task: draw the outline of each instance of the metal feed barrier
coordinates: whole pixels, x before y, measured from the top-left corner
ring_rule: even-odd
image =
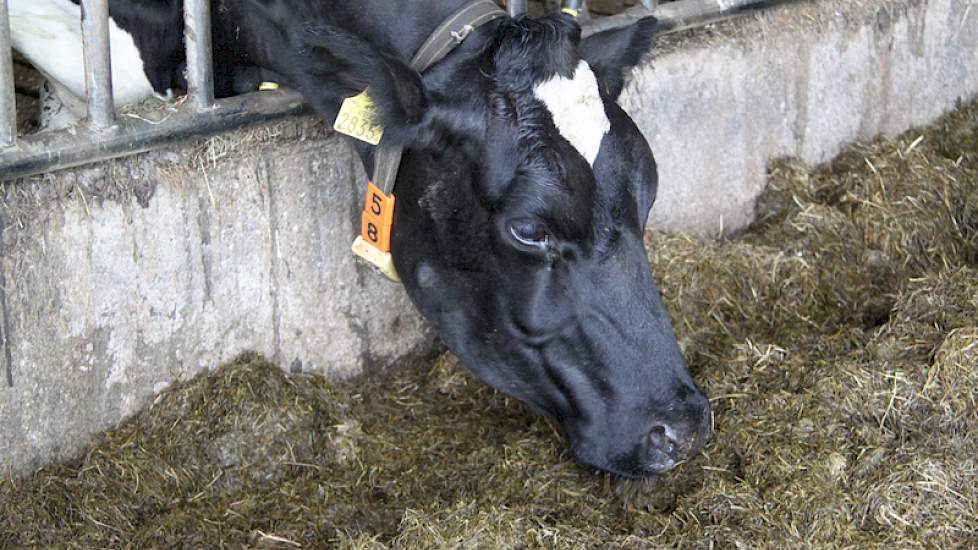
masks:
[[[214,101],[210,23],[210,0],[184,0],[185,42],[187,62],[188,99],[168,109],[165,119],[153,121],[140,117],[116,117],[112,91],[109,40],[108,0],[81,0],[83,43],[87,97],[87,120],[68,130],[50,131],[18,137],[12,53],[7,0],[0,0],[0,180],[7,180],[124,156],[203,136],[308,111],[299,93],[289,90],[253,93]],[[659,5],[659,0],[642,0],[639,4],[618,15],[585,21],[584,34],[626,25],[646,15],[655,14],[670,33],[797,0],[679,0]],[[527,0],[509,0],[508,9],[513,16],[527,13]]]
[[[507,4],[508,10],[510,15],[516,17],[526,14],[528,10],[528,0],[508,0]],[[652,10],[658,6],[660,0],[642,0],[640,2],[645,9]],[[586,10],[586,2],[583,3]]]

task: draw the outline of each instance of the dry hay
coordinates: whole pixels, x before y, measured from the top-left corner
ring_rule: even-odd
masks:
[[[578,468],[567,456],[555,427],[470,377],[453,358],[336,388],[311,375],[288,375],[253,355],[163,392],[152,405],[114,431],[104,434],[83,457],[0,484],[0,547],[131,548],[322,548],[594,548],[975,547],[978,543],[978,163],[978,104],[969,104],[930,129],[849,149],[829,166],[814,170],[792,160],[776,163],[754,227],[735,241],[718,242],[662,233],[649,234],[647,244],[691,368],[714,399],[716,435],[703,454],[669,475],[639,483],[622,482]]]

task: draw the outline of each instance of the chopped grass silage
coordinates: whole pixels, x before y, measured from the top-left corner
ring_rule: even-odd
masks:
[[[452,357],[352,384],[332,386],[313,375],[288,375],[253,355],[167,390],[140,414],[100,437],[82,457],[0,484],[0,547],[107,548],[665,548],[801,548],[977,547],[978,538],[978,105],[972,102],[929,129],[850,148],[831,164],[815,170],[795,161],[776,162],[754,226],[738,239],[722,242],[651,232],[646,244],[690,367],[713,399],[716,432],[704,453],[667,476],[629,483],[581,469],[569,459],[555,426],[474,379]]]

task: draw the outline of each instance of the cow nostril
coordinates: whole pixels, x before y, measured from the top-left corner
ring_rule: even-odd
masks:
[[[664,472],[675,466],[677,459],[677,444],[674,438],[674,431],[667,426],[661,425],[656,425],[651,430],[647,436],[647,441],[646,464],[648,469],[654,472]]]
[[[657,425],[649,433],[649,439],[650,447],[670,455],[674,456],[676,451],[676,443],[673,436],[672,430],[665,426]]]

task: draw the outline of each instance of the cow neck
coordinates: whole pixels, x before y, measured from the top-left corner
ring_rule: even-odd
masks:
[[[419,73],[423,72],[445,57],[466,39],[479,26],[507,14],[492,0],[475,0],[468,3],[447,17],[432,33],[417,51],[412,59],[410,66]],[[393,190],[403,154],[403,147],[380,145],[374,155],[373,184],[389,196]]]
[[[361,215],[361,235],[354,240],[352,252],[365,260],[385,276],[394,281],[400,281],[390,251],[390,241],[396,197],[392,194],[403,153],[403,148],[380,145],[374,154],[373,181],[368,184],[364,209]],[[420,73],[426,70],[446,56],[460,44],[479,26],[506,14],[491,0],[475,0],[468,3],[444,20],[418,50],[411,61],[411,67]]]

